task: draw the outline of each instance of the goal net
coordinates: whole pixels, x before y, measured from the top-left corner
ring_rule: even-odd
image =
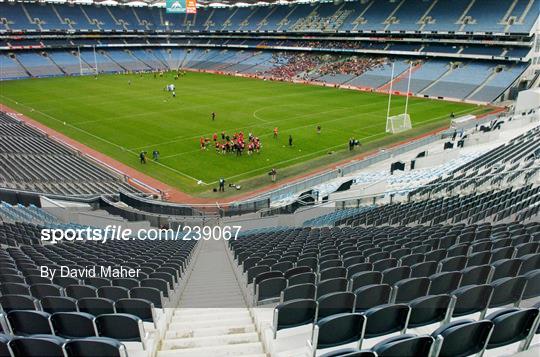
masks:
[[[389,116],[387,119],[386,128],[386,132],[394,134],[402,132],[408,130],[412,128],[410,117],[407,113],[394,116]]]
[[[82,65],[84,66],[80,66],[80,75],[97,75],[98,73],[96,68],[92,66],[88,65]]]

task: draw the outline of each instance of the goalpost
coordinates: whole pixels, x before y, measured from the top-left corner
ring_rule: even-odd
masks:
[[[386,132],[394,134],[398,133],[412,129],[412,125],[410,117],[408,113],[408,105],[410,88],[412,69],[412,63],[410,63],[408,74],[408,81],[406,97],[405,110],[403,114],[396,115],[390,116],[392,93],[393,89],[394,75],[395,64],[392,62],[392,68],[390,84],[389,89],[389,94],[387,114],[386,128]]]
[[[83,61],[81,54],[80,47],[77,47],[79,61],[80,73],[81,76],[87,74],[99,75],[98,74],[98,69],[97,58],[96,49],[94,45],[93,48],[93,54],[94,66],[92,66],[89,62]]]

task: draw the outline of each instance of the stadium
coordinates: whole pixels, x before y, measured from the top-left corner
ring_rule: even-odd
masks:
[[[540,0],[377,0],[331,1],[175,0],[48,0],[0,2],[0,356],[281,357],[373,357],[538,356],[540,352]]]

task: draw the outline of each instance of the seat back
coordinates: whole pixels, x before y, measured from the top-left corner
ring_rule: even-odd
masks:
[[[122,287],[129,289],[130,289],[141,286],[138,280],[133,278],[116,278],[111,281],[113,286],[117,286]]]
[[[26,337],[15,337],[9,342],[9,346],[15,356],[42,357],[40,356],[59,357],[65,357],[63,347],[66,342],[63,338],[56,336],[41,336]]]
[[[96,317],[95,321],[99,337],[107,337],[116,339],[120,341],[134,341],[141,342],[144,335],[144,331],[142,325],[142,320],[133,315],[116,313],[117,314],[104,314]]]
[[[378,284],[382,283],[382,273],[377,271],[369,271],[367,272],[361,272],[356,274],[351,277],[349,284],[349,290],[354,291],[361,287],[369,285]]]
[[[451,294],[456,301],[452,317],[458,317],[467,315],[478,312],[482,312],[480,318],[484,317],[493,293],[493,287],[489,285],[470,285],[468,286],[464,286],[453,291]]]
[[[487,345],[494,326],[493,322],[485,320],[480,321],[466,320],[460,320],[445,325],[435,330],[432,334],[436,341],[434,347],[433,354],[442,357],[469,356],[478,353],[483,353]]]
[[[443,259],[443,260],[439,262],[438,266],[438,270],[439,272],[443,272],[456,271],[464,269],[467,263],[467,257],[462,255],[460,256],[455,256]]]
[[[411,277],[428,277],[436,273],[437,269],[438,266],[436,261],[422,261],[424,262],[417,263],[411,266]]]
[[[450,295],[444,294],[439,295],[430,295],[418,298],[410,302],[409,304],[411,311],[409,322],[409,327],[412,328],[428,325],[434,323],[443,321],[449,318],[452,312],[452,300]]]
[[[511,308],[498,311],[486,317],[486,319],[494,323],[494,329],[488,342],[487,349],[491,349],[500,347],[524,340],[527,340],[526,343],[530,343],[535,332],[533,328],[537,325],[540,313],[540,310],[536,308],[521,309],[515,308]],[[530,346],[526,345],[522,347],[526,349]]]
[[[405,331],[407,327],[410,313],[410,309],[408,305],[402,304],[388,304],[375,307],[368,310],[364,313],[367,319],[367,324],[365,334],[365,338],[369,338],[381,336],[399,331]]]
[[[39,284],[34,284],[30,286],[31,295],[38,299],[40,299],[47,296],[62,296],[63,294],[63,289],[61,286],[49,283],[47,284],[37,283]]]
[[[334,292],[322,296],[317,299],[318,304],[317,317],[318,320],[328,316],[337,314],[342,313],[351,313],[354,311],[355,301],[355,294],[348,292]]]
[[[72,298],[77,299],[88,297],[97,297],[97,288],[93,287],[94,286],[80,285],[69,285],[65,288],[65,292],[67,296]]]
[[[462,276],[461,272],[444,272],[436,274],[430,276],[431,283],[429,291],[430,296],[431,295],[446,294],[451,292],[459,287]]]
[[[347,279],[351,279],[354,275],[361,272],[365,272],[372,271],[373,267],[372,263],[366,262],[362,263],[360,263],[352,265],[348,267],[347,268]]]
[[[340,267],[331,267],[323,270],[319,272],[319,281],[322,281],[330,279],[339,278],[346,278],[347,271],[348,270],[344,267],[338,266]]]
[[[120,342],[112,338],[100,337],[92,337],[94,338],[76,339],[71,340],[66,343],[65,348],[69,356],[90,357],[100,356],[117,357],[127,357],[127,352],[125,346]]]
[[[296,299],[315,299],[316,285],[308,283],[307,284],[303,284],[290,286],[284,289],[281,294],[280,298],[280,302],[284,302]]]
[[[393,287],[392,292],[392,296],[391,301],[395,303],[407,303],[417,298],[427,295],[428,293],[431,282],[429,278],[425,277],[418,277],[416,278],[411,278],[398,281]]]
[[[314,356],[317,349],[329,348],[362,340],[366,325],[366,317],[361,314],[349,313],[342,313],[337,315],[329,316],[320,320],[315,325],[311,342]]]
[[[130,289],[130,294],[131,298],[138,298],[147,300],[151,302],[157,308],[163,308],[163,295],[161,291],[155,288],[145,287],[138,287]]]
[[[522,297],[523,299],[527,299],[534,298],[540,296],[540,269],[536,269],[526,273],[522,276],[527,279],[526,287]]]
[[[382,272],[383,276],[382,281],[383,284],[388,284],[392,286],[397,282],[401,280],[409,278],[411,272],[411,268],[407,266],[399,266],[401,267],[396,267],[387,269]]]
[[[56,335],[61,337],[70,339],[73,338],[92,337],[97,336],[96,326],[94,322],[94,316],[90,314],[82,312],[59,312],[51,315],[51,322]]]
[[[359,312],[369,310],[369,309],[379,305],[388,304],[390,301],[391,289],[390,285],[386,284],[371,284],[369,285],[363,286],[355,290],[354,293],[356,297],[355,312]]]
[[[31,296],[23,295],[18,295],[10,294],[1,296],[0,297],[0,305],[3,311],[8,312],[14,310],[37,310],[37,300]]]
[[[77,301],[79,311],[88,313],[97,316],[103,314],[111,314],[115,312],[114,307],[114,301],[109,299],[101,298],[82,298]]]
[[[93,287],[97,288],[105,286],[112,286],[111,280],[106,278],[98,277],[89,277],[85,279],[84,280],[85,284],[91,286],[95,286]]]
[[[316,274],[310,271],[306,271],[308,272],[305,272],[287,277],[286,275],[286,277],[288,284],[289,288],[291,286],[310,283],[308,284],[315,284],[316,280]]]
[[[56,297],[45,297],[40,300],[41,308],[45,311],[52,314],[58,312],[73,312],[77,311],[77,300],[73,298],[67,297]]]
[[[520,274],[523,274],[522,275],[534,270],[540,269],[540,253],[535,253],[537,254],[528,254],[521,257],[519,258],[522,262],[522,264],[520,270]]]
[[[30,286],[24,283],[10,282],[2,282],[0,285],[0,293],[2,293],[2,295],[30,295]]]
[[[52,334],[52,327],[50,321],[50,316],[48,313],[39,311],[14,310],[7,313],[7,318],[13,334],[23,336],[41,334]]]
[[[398,336],[392,337],[381,342],[372,347],[371,350],[375,352],[378,357],[412,356],[419,357],[429,357],[434,342],[434,338],[430,336],[419,336],[408,334],[404,334]]]
[[[98,288],[97,293],[99,297],[108,299],[114,301],[116,301],[120,299],[124,299],[129,298],[129,289],[125,288],[126,287],[112,286],[105,286]]]
[[[335,279],[331,279],[323,281],[317,284],[316,298],[318,298],[322,296],[330,293],[342,291],[346,291],[348,283],[347,279],[343,278],[337,278]]]
[[[459,286],[473,285],[484,284],[488,284],[491,280],[492,275],[495,269],[489,265],[479,265],[477,266],[473,266],[466,268],[462,270],[462,278]]]
[[[492,280],[496,280],[505,277],[513,277],[518,274],[521,267],[522,261],[517,258],[513,259],[502,259],[495,262],[491,264],[495,269]]]
[[[168,282],[162,279],[152,278],[147,278],[149,279],[145,279],[141,280],[141,287],[150,287],[155,288],[161,291],[163,295],[163,296],[167,298],[169,293],[169,286]]]
[[[257,275],[252,281],[254,285],[255,286],[265,280],[275,278],[283,277],[285,275],[279,271],[267,271]]]
[[[153,305],[150,301],[144,299],[130,298],[127,299],[120,299],[115,302],[115,308],[118,313],[130,314],[139,317],[142,321],[149,322],[154,322]]]
[[[287,284],[287,280],[283,276],[281,272],[279,272],[282,276],[263,280],[256,285],[255,292],[255,303],[267,300],[276,299],[280,297],[282,291],[286,288]]]
[[[273,322],[274,338],[276,337],[278,331],[282,329],[286,329],[312,323],[315,321],[318,304],[315,300],[305,299],[299,299],[278,304],[274,310]]]
[[[517,277],[512,277],[502,278],[492,282],[490,285],[493,287],[493,295],[489,305],[490,308],[500,307],[505,305],[512,304],[517,307],[520,303],[527,284],[527,279],[521,275]]]

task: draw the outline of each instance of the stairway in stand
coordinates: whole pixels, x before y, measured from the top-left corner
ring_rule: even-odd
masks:
[[[262,357],[266,356],[263,347],[233,271],[232,267],[227,255],[224,241],[211,240],[198,242],[202,245],[196,255],[193,269],[180,299],[179,306],[174,311],[158,353],[158,357],[178,356],[201,357],[237,356]]]

